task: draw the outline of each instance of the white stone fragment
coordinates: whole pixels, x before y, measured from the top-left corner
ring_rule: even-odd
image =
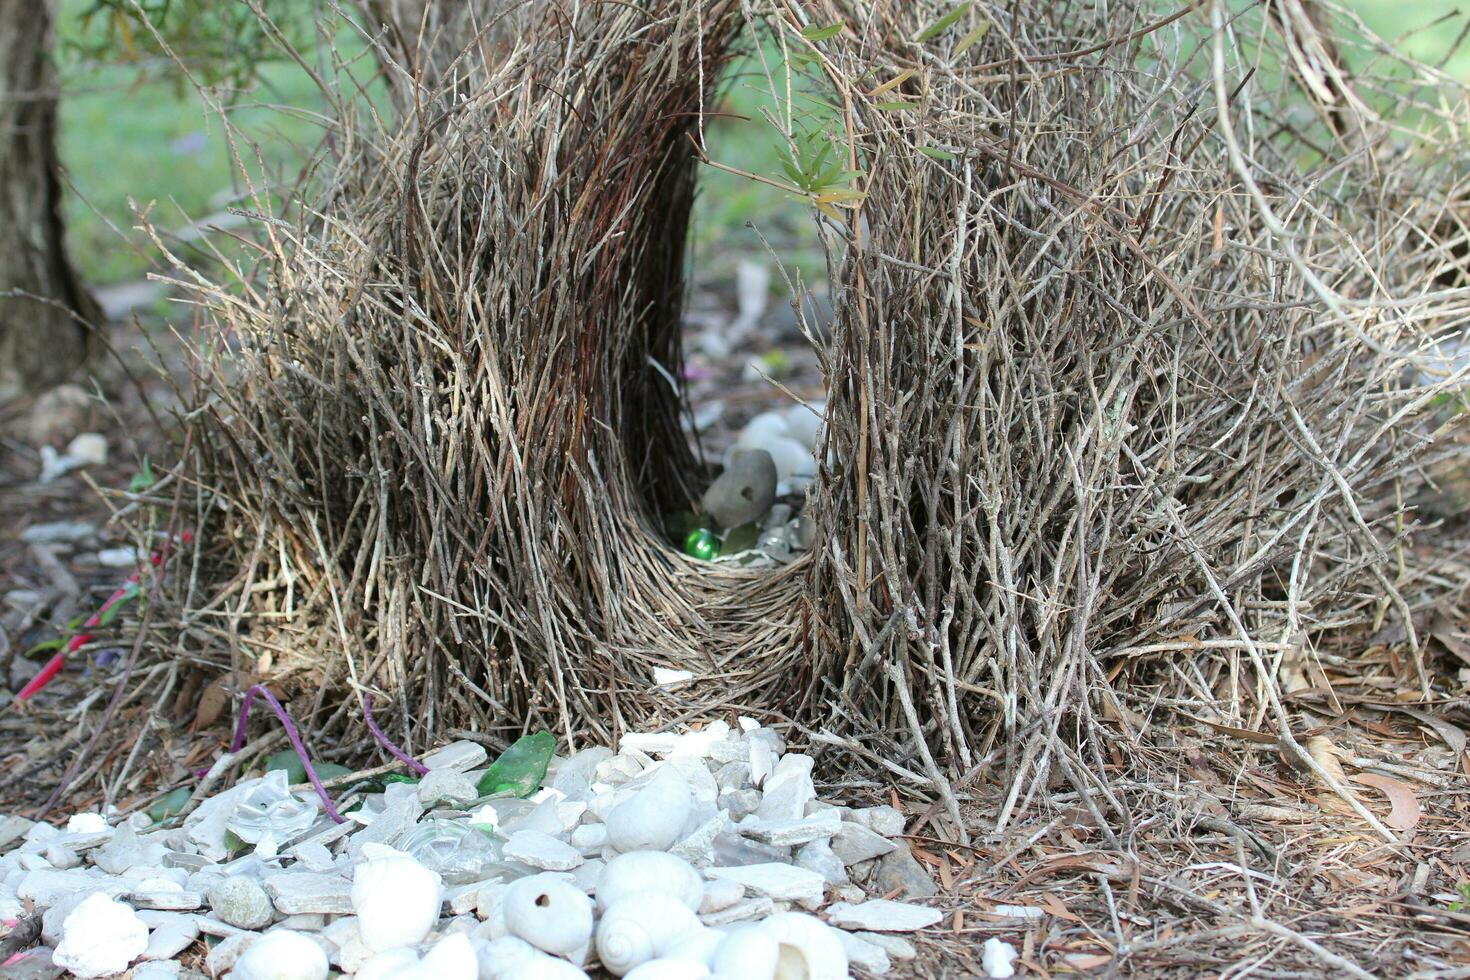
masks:
[[[804,817],[806,804],[816,797],[812,776],[814,761],[810,756],[799,753],[786,753],[777,763],[770,776],[764,780],[762,787],[764,795],[756,814],[764,820],[796,820]]]
[[[655,685],[661,687],[670,687],[682,684],[692,680],[694,676],[690,670],[682,670],[663,667],[653,667],[653,673]]]
[[[891,962],[888,953],[881,947],[842,930],[836,930],[836,934],[841,942],[847,955],[850,964],[874,975],[885,975],[891,968]]]
[[[465,740],[459,740],[448,744],[420,758],[421,764],[431,771],[445,769],[466,773],[483,765],[489,757],[485,747],[476,742]]]
[[[757,893],[774,899],[807,903],[819,903],[822,899],[825,883],[821,875],[811,871],[780,863],[759,864],[733,867],[720,867],[707,869],[706,874],[710,879],[734,881]]]
[[[569,871],[583,863],[584,858],[577,849],[551,835],[533,830],[522,830],[511,835],[505,842],[502,852],[505,859],[520,862],[533,868],[549,871]]]
[[[62,939],[53,956],[54,962],[81,977],[90,978],[121,972],[134,960],[143,954],[148,945],[148,927],[130,906],[99,893],[88,897],[67,916],[62,927]]]
[[[942,919],[943,913],[935,909],[913,904],[879,899],[856,904],[841,902],[833,904],[827,911],[829,921],[834,925],[847,929],[880,932],[907,932],[920,930],[936,924]]]
[[[842,822],[836,810],[828,810],[806,817],[779,819],[763,819],[758,817],[744,821],[738,826],[738,831],[742,836],[765,843],[781,846],[795,846],[817,840],[830,838],[840,831]]]
[[[85,834],[106,831],[110,828],[105,818],[101,814],[86,812],[70,816],[65,829],[67,833]]]

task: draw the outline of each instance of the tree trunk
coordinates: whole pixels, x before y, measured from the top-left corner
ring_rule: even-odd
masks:
[[[81,362],[86,352],[87,330],[79,318],[95,321],[98,309],[73,272],[64,249],[64,227],[60,213],[61,187],[57,142],[57,80],[51,60],[51,0],[0,0],[0,398],[48,387],[67,377]]]

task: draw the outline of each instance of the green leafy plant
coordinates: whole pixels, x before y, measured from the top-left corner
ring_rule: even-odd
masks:
[[[1461,882],[1456,889],[1459,898],[1450,902],[1447,907],[1450,911],[1457,912],[1463,912],[1470,908],[1470,882]]]

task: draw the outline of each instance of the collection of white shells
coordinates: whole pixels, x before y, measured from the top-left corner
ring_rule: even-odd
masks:
[[[64,830],[0,816],[0,850],[19,840],[0,860],[0,922],[44,909],[44,936],[53,965],[87,978],[131,971],[134,980],[187,976],[178,959],[202,934],[210,939],[207,969],[242,980],[324,980],[332,970],[364,980],[563,980],[601,969],[628,980],[829,980],[885,972],[892,958],[911,958],[916,951],[898,934],[933,926],[941,914],[921,904],[870,899],[850,879],[908,852],[898,841],[904,818],[890,806],[851,810],[816,799],[810,756],[786,751],[779,734],[744,718],[738,731],[720,721],[680,734],[629,734],[616,754],[598,747],[554,762],[540,791],[528,799],[475,799],[474,782],[487,753],[473,742],[453,743],[424,759],[430,770],[418,783],[391,783],[340,824],[317,814],[311,793],[287,792],[278,771],[208,799],[178,826],[153,826],[139,813],[114,826],[97,815],[79,815]],[[226,830],[261,826],[253,849],[228,851]],[[1014,949],[986,955],[991,975],[1008,976]],[[274,832],[258,813],[290,814]],[[256,806],[279,789],[277,808]]]

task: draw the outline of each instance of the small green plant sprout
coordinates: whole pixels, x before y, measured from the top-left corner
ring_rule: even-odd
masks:
[[[1458,883],[1456,890],[1459,898],[1449,902],[1447,907],[1449,911],[1456,912],[1463,912],[1470,908],[1470,881]]]
[[[853,207],[862,201],[864,194],[852,186],[852,182],[863,176],[860,171],[845,169],[844,163],[836,157],[836,143],[832,135],[824,131],[808,132],[793,140],[788,152],[780,161],[781,168],[797,192],[821,213],[839,222],[844,219],[836,207]]]

